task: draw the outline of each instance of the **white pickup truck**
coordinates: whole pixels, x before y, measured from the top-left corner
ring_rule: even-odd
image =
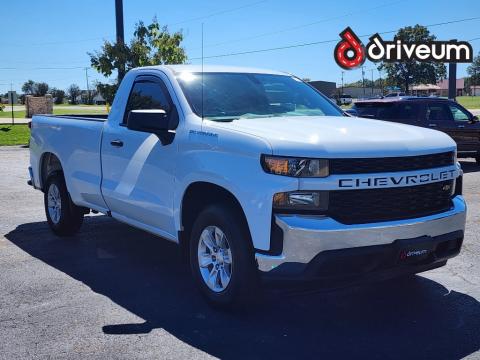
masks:
[[[450,137],[438,131],[389,122],[349,117],[316,90],[292,75],[280,72],[231,67],[178,65],[146,67],[131,70],[122,81],[108,118],[40,115],[33,117],[31,128],[30,184],[43,192],[48,223],[57,235],[71,235],[80,229],[84,215],[92,211],[101,213],[179,244],[188,255],[193,276],[201,291],[212,304],[226,306],[245,301],[263,278],[317,280],[327,283],[366,279],[381,279],[416,273],[442,266],[460,251],[465,227],[466,207],[462,194],[462,171],[456,160],[456,144]]]

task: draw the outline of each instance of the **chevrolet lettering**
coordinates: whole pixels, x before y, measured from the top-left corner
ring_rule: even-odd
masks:
[[[458,169],[452,169],[450,170],[445,170],[437,172],[430,172],[412,175],[392,176],[384,177],[386,176],[357,178],[342,178],[338,180],[338,188],[367,188],[388,187],[405,186],[417,184],[423,184],[454,179],[458,176]]]

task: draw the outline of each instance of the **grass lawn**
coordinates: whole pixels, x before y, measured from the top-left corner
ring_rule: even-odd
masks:
[[[28,144],[29,139],[30,135],[30,130],[26,124],[25,125],[0,125],[0,146],[9,145],[24,145]]]
[[[11,111],[6,109],[2,110],[4,111],[0,111],[0,118],[11,118]],[[15,118],[24,118],[25,116],[25,111],[23,110],[21,111],[13,111]]]
[[[56,115],[79,114],[106,114],[106,110],[104,109],[91,109],[87,107],[84,109],[71,109],[73,110],[61,108],[63,109],[56,109],[54,106],[53,113]],[[0,112],[0,119],[3,118],[11,118],[11,111],[6,111],[6,109],[3,109],[5,110]],[[25,118],[25,110],[20,110],[22,111],[14,111],[14,114],[15,118]]]
[[[460,96],[456,98],[458,103],[468,109],[480,109],[480,96]]]
[[[58,115],[77,114],[106,114],[106,110],[104,109],[91,109],[87,108],[83,109],[72,109],[74,110],[66,109],[57,109],[53,108],[53,114]]]

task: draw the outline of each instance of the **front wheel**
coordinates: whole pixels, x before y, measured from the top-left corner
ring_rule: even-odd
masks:
[[[72,235],[78,231],[83,222],[84,213],[81,207],[76,206],[71,200],[67,190],[64,178],[62,172],[55,172],[48,177],[45,188],[44,195],[44,203],[47,220],[50,227],[55,234],[61,236],[65,236]]]
[[[248,229],[237,213],[227,205],[213,205],[208,207],[200,213],[195,222],[191,233],[190,246],[190,261],[192,274],[195,281],[200,290],[210,304],[219,307],[229,307],[243,304],[253,301],[252,294],[259,294],[254,291],[258,285],[258,275],[255,265],[253,249]]]

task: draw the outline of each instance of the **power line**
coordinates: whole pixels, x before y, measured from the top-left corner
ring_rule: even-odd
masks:
[[[337,39],[325,40],[313,42],[288,45],[276,47],[261,49],[245,51],[229,53],[221,54],[216,55],[204,56],[204,59],[212,58],[216,58],[241,55],[257,53],[273,51],[295,48],[322,44],[329,43],[335,43],[339,41],[338,37]],[[426,25],[427,28],[432,27],[439,26],[468,21],[476,20],[480,19],[480,17],[475,17],[471,18],[468,18]],[[396,33],[399,29],[381,32],[378,33],[382,35],[386,34]],[[360,38],[365,37],[369,37],[375,34],[369,34],[359,35]],[[198,57],[196,58],[191,58],[188,60],[197,60],[202,59]]]
[[[3,43],[3,46],[21,47],[28,46],[39,46],[52,45],[65,44],[85,42],[96,40],[115,39],[116,35],[111,34],[105,36],[74,40],[64,40],[44,42],[40,43],[20,44],[15,43],[13,44],[8,44]],[[227,9],[222,10],[202,16],[197,17],[188,19],[173,23],[167,24],[165,26],[173,26],[190,22],[209,18],[217,16],[223,14],[240,10],[257,5],[263,3],[267,2],[269,0],[261,0],[238,7]]]
[[[206,15],[193,18],[174,23],[168,24],[168,26],[173,26],[186,23],[205,19],[213,17],[219,15],[244,9],[250,7],[255,6],[259,4],[267,2],[269,0],[261,0],[238,7],[219,11]]]
[[[364,9],[343,14],[338,16],[327,18],[312,22],[282,29],[276,31],[268,32],[247,37],[239,38],[228,41],[221,42],[207,45],[204,47],[214,47],[245,41],[278,34],[296,30],[326,22],[339,19],[350,16],[355,15],[362,13],[397,4],[405,1],[402,0],[400,1],[396,1],[376,6],[368,9]],[[197,47],[192,49],[198,49]]]
[[[26,68],[6,67],[0,67],[0,70],[68,70],[85,69],[85,66],[77,66],[75,67],[38,67]]]

